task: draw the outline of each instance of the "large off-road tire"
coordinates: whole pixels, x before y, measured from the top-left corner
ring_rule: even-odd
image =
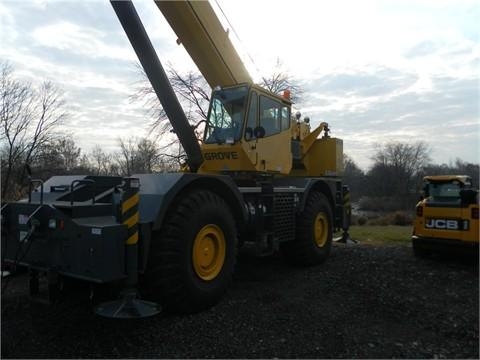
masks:
[[[299,214],[297,218],[296,239],[282,244],[280,249],[285,259],[290,263],[297,265],[307,266],[319,264],[323,262],[328,258],[331,248],[333,233],[333,219],[331,207],[326,197],[322,194],[318,192],[312,192],[309,196],[303,212]]]
[[[152,239],[144,286],[144,293],[147,298],[160,302],[164,309],[171,312],[190,313],[201,311],[212,306],[220,300],[231,281],[236,259],[236,244],[237,238],[235,222],[230,209],[224,200],[217,195],[207,190],[196,190],[188,193],[178,200],[169,211],[161,229]]]

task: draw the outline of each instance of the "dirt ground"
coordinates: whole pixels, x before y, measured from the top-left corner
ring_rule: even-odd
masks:
[[[240,254],[233,284],[221,302],[209,310],[195,315],[181,316],[162,313],[154,317],[137,320],[111,320],[94,315],[87,291],[77,290],[60,303],[48,306],[29,301],[26,274],[12,277],[1,299],[1,358],[475,358],[479,358],[479,291],[478,262],[444,258],[416,259],[408,245],[393,246],[345,245],[335,244],[330,257],[324,265],[308,268],[296,268],[286,265],[279,256],[256,258],[246,254]]]

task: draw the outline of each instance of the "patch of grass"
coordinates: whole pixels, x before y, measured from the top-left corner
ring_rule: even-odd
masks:
[[[410,244],[412,231],[412,226],[386,225],[388,226],[374,225],[365,225],[361,226],[350,226],[349,233],[351,238],[358,241],[363,244],[382,245],[406,245]],[[341,235],[341,231],[340,233],[336,233],[334,237]]]

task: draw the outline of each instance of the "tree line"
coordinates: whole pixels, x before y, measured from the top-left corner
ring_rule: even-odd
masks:
[[[467,175],[471,177],[474,185],[478,187],[480,169],[479,164],[469,163],[458,158],[449,164],[433,164],[430,157],[431,150],[426,142],[406,143],[392,141],[377,148],[371,158],[373,165],[366,171],[360,169],[350,157],[344,155],[345,182],[350,188],[352,201],[358,203],[358,207],[364,210],[381,211],[411,210],[417,201],[423,186],[423,177],[429,175]]]
[[[0,66],[0,94],[1,98],[0,121],[1,193],[2,201],[16,200],[24,196],[28,187],[26,164],[34,171],[34,177],[45,180],[54,175],[63,175],[76,174],[127,176],[134,173],[146,173],[177,170],[182,160],[182,155],[171,155],[172,151],[167,152],[154,141],[146,138],[118,139],[118,150],[107,152],[98,144],[88,153],[83,153],[81,148],[75,143],[72,134],[61,132],[61,127],[69,115],[67,111],[63,91],[47,80],[38,86],[18,79],[14,76],[13,66],[4,62]]]
[[[179,170],[184,163],[185,155],[181,146],[176,139],[162,146],[159,138],[171,131],[171,126],[141,68],[138,69],[140,80],[131,97],[131,101],[142,101],[149,112],[151,124],[150,133],[157,135],[146,138],[118,139],[117,149],[108,153],[98,144],[86,154],[76,143],[71,134],[61,132],[61,126],[69,116],[62,90],[47,81],[38,86],[17,79],[10,64],[3,62],[0,66],[0,87],[1,97],[0,120],[1,193],[2,201],[15,200],[25,196],[28,186],[25,163],[33,169],[35,178],[46,179],[54,175],[69,174],[126,176],[136,173],[153,173]],[[373,165],[366,171],[359,168],[350,156],[344,155],[345,183],[350,186],[352,201],[362,201],[364,206],[384,210],[408,209],[413,205],[421,186],[423,175],[448,174],[468,174],[478,186],[479,165],[456,160],[453,164],[432,164],[430,157],[431,150],[426,142],[411,143],[391,142],[375,149],[371,158]],[[168,73],[170,81],[180,100],[190,122],[200,141],[208,107],[210,93],[209,88],[202,76],[194,72],[180,74],[170,65]],[[296,89],[295,94],[302,96],[301,84],[280,68],[282,63],[278,62],[272,74],[262,78],[260,85],[279,93],[286,89]]]

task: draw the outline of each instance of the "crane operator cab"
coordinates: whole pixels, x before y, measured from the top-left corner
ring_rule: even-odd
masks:
[[[204,161],[198,171],[202,173],[248,172],[256,172],[302,176],[339,176],[343,171],[343,140],[329,137],[328,123],[322,123],[311,131],[308,118],[300,119],[300,114],[296,114],[295,118],[291,118],[291,102],[288,97],[284,97],[271,93],[256,85],[241,84],[227,87],[217,87],[213,90],[201,149]],[[317,137],[323,133],[323,138]]]
[[[287,99],[268,92],[255,85],[240,84],[240,85],[220,88],[216,87],[213,91],[209,109],[202,148],[204,160],[199,172],[251,171],[260,172],[270,172],[288,174],[292,167],[290,110],[291,102]]]

